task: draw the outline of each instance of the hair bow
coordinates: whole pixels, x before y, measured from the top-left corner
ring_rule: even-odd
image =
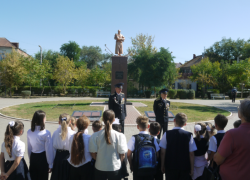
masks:
[[[211,131],[211,129],[207,124],[206,129],[207,131]]]
[[[15,121],[11,121],[8,123],[12,128],[15,124]]]
[[[67,121],[67,117],[63,117],[62,120],[63,121]]]
[[[196,132],[201,131],[201,125],[197,124],[198,125],[194,125],[196,126],[194,127]]]

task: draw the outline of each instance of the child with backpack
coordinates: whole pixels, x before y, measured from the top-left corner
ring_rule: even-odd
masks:
[[[5,180],[5,179],[12,180],[31,180],[27,165],[24,159],[25,145],[20,139],[20,137],[23,133],[24,129],[24,124],[20,121],[12,121],[8,123],[5,133],[4,142],[2,143],[1,150],[0,164],[1,170],[1,174],[0,179]]]
[[[158,144],[160,144],[160,139],[159,139],[156,137],[160,134],[161,126],[158,122],[154,122],[150,123],[150,126],[149,131],[151,136],[155,136],[154,137],[157,141]],[[159,152],[158,163],[157,170],[155,176],[154,175],[155,180],[163,180],[163,174],[161,170],[161,160],[160,153],[161,153],[159,149]]]
[[[149,121],[148,117],[144,116],[139,116],[136,120],[137,125],[137,129],[140,131],[139,134],[132,136],[128,143],[128,151],[127,155],[130,166],[131,172],[133,172],[133,180],[153,180],[156,173],[157,167],[157,162],[158,152],[160,149],[156,139],[152,136],[148,134],[147,130],[149,127]]]
[[[194,151],[195,158],[194,156],[194,171],[192,179],[195,180],[201,180],[201,177],[203,173],[204,169],[208,164],[208,163],[205,156],[207,152],[209,143],[209,135],[207,131],[206,130],[206,125],[203,123],[196,123],[194,127],[194,133],[196,137],[194,139],[196,145],[198,150]]]
[[[160,143],[161,151],[161,166],[162,172],[166,174],[165,175],[166,179],[170,180],[174,179],[175,180],[190,180],[191,176],[193,175],[194,165],[194,151],[197,150],[192,134],[192,133],[186,131],[182,128],[186,125],[187,120],[187,116],[183,113],[179,113],[175,116],[174,123],[174,128],[164,133]]]

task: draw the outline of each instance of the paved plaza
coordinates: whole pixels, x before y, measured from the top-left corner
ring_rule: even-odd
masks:
[[[229,121],[226,130],[232,129],[234,121],[238,119],[237,108],[241,102],[238,100],[235,101],[237,102],[232,104],[231,100],[171,100],[171,102],[180,102],[203,105],[212,106],[226,110],[232,112],[232,114],[229,118]],[[96,100],[107,100],[107,98],[76,98],[64,97],[62,98],[49,98],[27,99],[16,99],[4,98],[0,98],[0,109],[5,107],[10,106],[26,103],[32,103],[45,101],[78,100],[93,100],[93,102]],[[127,124],[125,124],[125,133],[127,140],[128,141],[131,137],[133,135],[138,133],[136,126],[131,123]],[[3,143],[5,130],[7,125],[10,120],[10,119],[0,116],[0,138]],[[24,134],[21,136],[21,140],[25,142],[25,143],[27,147],[27,130],[30,129],[30,121],[23,121],[25,130]],[[48,123],[47,121],[46,125],[46,129],[50,131],[52,135],[53,133],[57,128],[59,124],[53,123]],[[136,114],[129,114],[129,111],[128,114],[128,118],[136,118],[133,116],[138,116],[139,114],[140,113],[135,111],[132,106],[126,108],[128,109],[132,108],[131,111]],[[193,132],[194,123],[188,123],[186,127],[184,128],[188,131]],[[148,101],[154,101],[154,99],[130,99],[129,97],[128,101],[141,101],[139,102]],[[27,151],[25,153],[25,159],[28,163],[28,158]],[[89,130],[89,134],[92,134],[92,128],[91,126],[87,129]],[[169,129],[173,128],[173,124],[169,125]],[[129,179],[132,179],[131,173]]]

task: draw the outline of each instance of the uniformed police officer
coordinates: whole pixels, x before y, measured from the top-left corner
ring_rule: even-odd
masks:
[[[110,94],[109,100],[109,104],[108,102],[109,108],[109,109],[114,111],[115,115],[115,118],[118,118],[122,127],[122,133],[124,133],[124,121],[127,115],[126,110],[126,106],[125,97],[124,93],[121,92],[123,87],[124,83],[119,83],[115,85],[115,93],[111,95]]]
[[[237,95],[237,91],[236,87],[234,87],[231,92],[232,98],[232,103],[235,103],[235,100]]]
[[[168,129],[168,110],[170,106],[170,101],[167,100],[168,89],[163,89],[159,92],[161,96],[161,97],[156,99],[154,102],[153,108],[156,118],[156,122],[158,122],[161,126],[160,134],[158,136],[159,140],[161,136],[161,132],[163,135]],[[163,129],[163,134],[162,132]]]

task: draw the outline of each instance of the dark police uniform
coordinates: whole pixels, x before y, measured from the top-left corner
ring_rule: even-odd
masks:
[[[234,87],[231,92],[232,94],[232,102],[235,102],[235,100],[237,93],[237,91]]]
[[[157,98],[154,102],[153,108],[156,118],[156,122],[158,122],[161,126],[160,134],[158,136],[159,140],[160,139],[162,131],[163,129],[163,135],[168,129],[168,110],[170,106],[170,101],[166,100],[164,100],[160,97],[161,98]],[[167,89],[164,89],[160,91],[160,93],[168,91]]]
[[[108,105],[109,105],[109,109],[114,111],[115,115],[115,118],[118,118],[122,127],[122,133],[124,133],[124,121],[127,115],[126,110],[126,104],[125,97],[124,93],[117,94],[116,91],[114,94],[110,95]],[[117,87],[122,88],[123,83],[121,83],[114,85]]]

